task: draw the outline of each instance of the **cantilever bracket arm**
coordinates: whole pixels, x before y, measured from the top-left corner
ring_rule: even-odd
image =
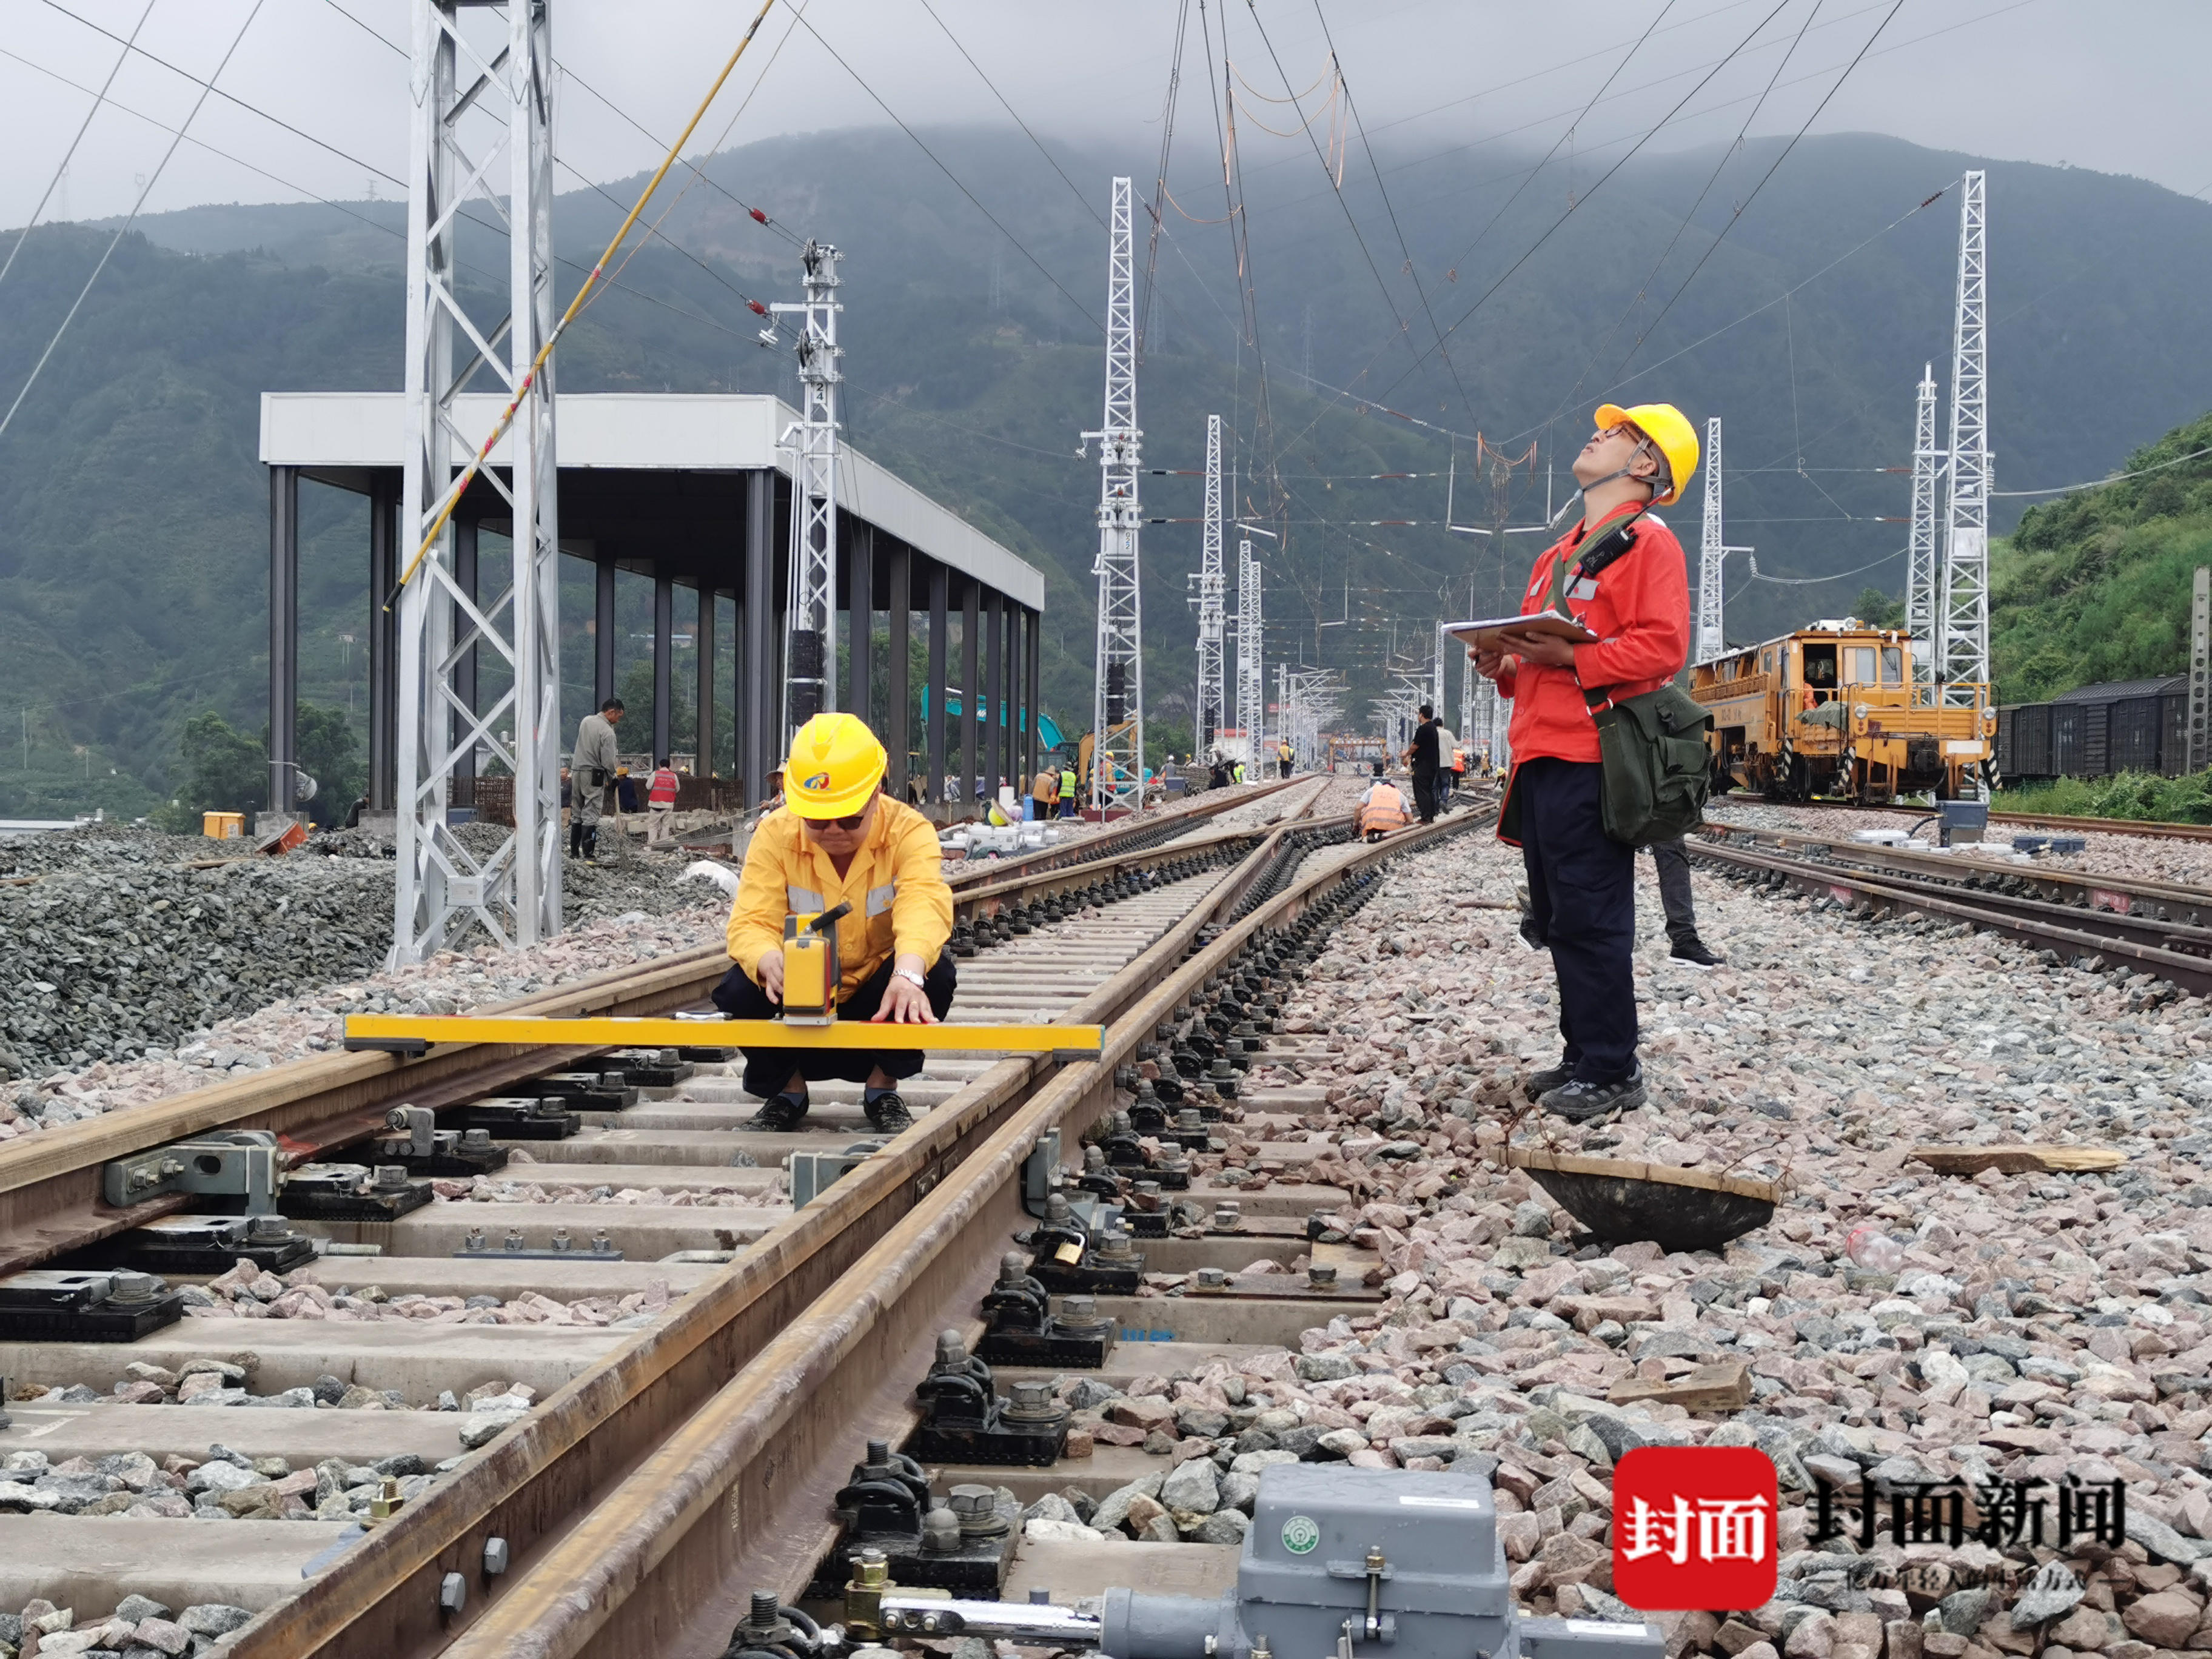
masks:
[[[790,1024],[782,1021],[666,1018],[504,1016],[437,1016],[358,1014],[345,1017],[345,1048],[421,1054],[433,1043],[482,1043],[574,1048],[779,1047],[798,1049],[902,1050],[1046,1054],[1065,1059],[1097,1059],[1103,1053],[1103,1027],[1094,1024],[920,1024],[843,1020],[823,1025]]]

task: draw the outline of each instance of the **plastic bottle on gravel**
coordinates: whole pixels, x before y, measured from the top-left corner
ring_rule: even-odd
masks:
[[[1852,1262],[1860,1268],[1876,1273],[1895,1273],[1903,1264],[1905,1248],[1883,1231],[1869,1224],[1851,1229],[1845,1240],[1845,1252]]]

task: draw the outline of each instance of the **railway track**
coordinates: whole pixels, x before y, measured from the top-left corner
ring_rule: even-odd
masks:
[[[1999,866],[1952,856],[1811,836],[1713,823],[1688,843],[1692,855],[1741,878],[1818,895],[1865,915],[1911,914],[1964,923],[2065,957],[2144,972],[2198,994],[2212,994],[2212,890],[2038,866]]]
[[[2212,826],[2162,821],[2143,821],[1991,810],[1988,816],[1990,823],[2037,829],[2195,841],[2212,841]],[[1807,810],[1829,809],[1906,815],[1917,818],[1931,818],[1935,814],[1929,809],[1910,805],[1886,805],[1865,806],[1838,801],[1791,804]],[[1742,804],[1762,804],[1757,796],[1741,796]],[[1737,797],[1720,797],[1716,804],[1728,804]]]
[[[435,1652],[537,1569],[534,1558],[587,1532],[608,1497],[774,1344],[836,1325],[859,1307],[830,1292],[916,1217],[956,1202],[971,1234],[1011,1130],[1097,1097],[1123,1057],[1158,1022],[1160,995],[1228,955],[1265,918],[1307,902],[1333,866],[1399,849],[1335,848],[1347,817],[1311,814],[1332,786],[1313,778],[1253,793],[1181,826],[1176,841],[1036,872],[999,866],[956,892],[964,951],[957,1019],[1105,1021],[1114,1027],[1105,1066],[940,1055],[908,1091],[919,1122],[794,1213],[775,1165],[795,1152],[841,1154],[866,1133],[854,1091],[820,1087],[810,1130],[777,1137],[737,1127],[753,1108],[708,1050],[644,1087],[581,1106],[570,1139],[501,1141],[526,1158],[391,1220],[290,1223],[328,1243],[312,1267],[325,1295],[284,1285],[282,1295],[322,1303],[325,1318],[240,1318],[250,1294],[125,1345],[55,1338],[0,1343],[0,1363],[18,1387],[139,1382],[143,1405],[84,1400],[20,1404],[1,1451],[36,1449],[103,1495],[70,1494],[70,1515],[0,1514],[0,1588],[89,1608],[139,1593],[173,1607],[215,1602],[268,1611],[238,1638],[241,1653]],[[385,1054],[333,1054],[0,1148],[0,1262],[11,1271],[127,1242],[131,1229],[210,1202],[173,1194],[121,1208],[100,1200],[102,1171],[123,1158],[208,1132],[273,1128],[290,1163],[342,1157],[400,1103],[453,1113],[489,1096],[529,1095],[550,1073],[611,1064],[581,1050],[477,1047],[404,1063]],[[710,950],[526,1000],[531,1012],[658,1012],[698,1002],[725,966]],[[524,1395],[543,1403],[509,1428],[481,1413],[412,1409],[499,1383],[501,1410]],[[198,1491],[167,1494],[143,1478],[161,1463],[199,1464]],[[364,1535],[356,1521],[371,1470],[384,1516]],[[955,1250],[946,1273],[988,1272],[996,1253]],[[172,1514],[231,1499],[222,1523]],[[504,1182],[543,1201],[499,1202]],[[301,1410],[240,1410],[251,1397]]]

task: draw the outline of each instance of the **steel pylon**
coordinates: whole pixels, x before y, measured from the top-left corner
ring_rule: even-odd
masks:
[[[1983,700],[1990,680],[1987,521],[1991,468],[1986,420],[1987,313],[1985,173],[1973,169],[1966,173],[1962,196],[1949,437],[1949,484],[1937,636],[1942,701],[1950,706],[1975,707]]]
[[[1221,463],[1221,416],[1208,415],[1201,562],[1197,578],[1197,684],[1194,759],[1212,751],[1225,714],[1224,649],[1226,586],[1223,562]]]
[[[1106,320],[1106,375],[1102,428],[1082,434],[1085,447],[1097,440],[1102,472],[1098,520],[1101,545],[1094,571],[1098,581],[1092,770],[1087,793],[1097,808],[1135,810],[1141,806],[1144,757],[1141,613],[1139,580],[1139,465],[1141,434],[1136,424],[1136,329],[1134,321],[1131,180],[1120,176],[1113,179]]]
[[[446,946],[453,923],[473,917],[502,947],[532,945],[562,930],[559,787],[560,696],[554,364],[548,361],[521,404],[506,440],[507,464],[480,474],[511,510],[512,575],[496,596],[482,604],[456,580],[450,523],[420,560],[396,603],[398,642],[397,866],[392,962],[416,962]],[[554,69],[548,0],[463,4],[460,0],[413,0],[403,475],[399,526],[406,553],[419,546],[483,434],[459,428],[454,409],[460,390],[481,374],[512,396],[555,325],[551,121]],[[463,301],[459,275],[459,213],[471,204],[507,228],[510,254],[506,318],[473,317]],[[447,823],[451,781],[466,762],[471,773],[504,769],[513,777],[514,827],[487,851],[471,850]],[[486,681],[507,680],[505,691],[474,710],[454,681],[473,647],[488,653]],[[505,22],[497,36],[484,24],[464,34],[462,16]]]
[[[1935,619],[1940,600],[1940,588],[1936,517],[1939,487],[1946,457],[1936,444],[1936,386],[1929,362],[1917,389],[1905,611],[1906,630],[1912,647],[1914,684],[1923,690],[1937,684]]]
[[[838,249],[810,239],[802,250],[805,300],[770,305],[771,314],[800,319],[796,349],[801,404],[800,417],[782,433],[779,446],[792,453],[793,488],[790,553],[790,602],[787,616],[783,746],[808,720],[835,707],[836,545],[836,467],[840,442],[837,395],[841,349],[837,343]]]
[[[1265,721],[1265,692],[1262,660],[1263,628],[1261,569],[1249,538],[1240,539],[1237,630],[1237,719],[1245,734],[1249,758],[1255,775],[1261,759],[1261,748]]]

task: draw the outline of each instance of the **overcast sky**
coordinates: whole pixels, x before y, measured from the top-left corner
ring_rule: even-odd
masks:
[[[1687,146],[1797,130],[1834,89],[1813,131],[1875,131],[1932,146],[2138,175],[2187,193],[2212,188],[2212,149],[2202,142],[2197,86],[2212,41],[2212,5],[2185,0],[1632,0],[1601,4],[1449,0],[1217,0],[1206,12],[1218,65],[1224,13],[1228,54],[1266,125],[1289,129],[1296,118],[1257,102],[1323,80],[1331,35],[1360,118],[1376,146],[1417,155],[1502,134],[1542,149],[1564,137],[1601,167],[1658,122],[1657,146]],[[6,0],[0,55],[0,225],[21,226],[36,206],[111,70],[115,78],[43,217],[90,218],[126,212],[150,176],[148,212],[203,203],[392,197],[405,165],[406,61],[409,0]],[[706,124],[697,149],[896,116],[914,124],[1009,119],[982,76],[1039,132],[1121,144],[1133,174],[1152,171],[1180,0],[809,0],[803,18],[780,0]],[[556,56],[655,136],[672,137],[750,16],[755,0],[556,0]],[[560,93],[556,148],[568,166],[599,179],[649,167],[659,153],[639,131],[572,81]],[[1177,154],[1194,158],[1215,143],[1196,9],[1191,7]],[[1303,138],[1273,139],[1247,129],[1246,167],[1310,152]],[[173,128],[190,118],[189,138],[163,166]],[[212,76],[228,53],[212,97],[185,76]],[[131,56],[89,24],[138,41]],[[1838,75],[1873,41],[1838,90]]]

